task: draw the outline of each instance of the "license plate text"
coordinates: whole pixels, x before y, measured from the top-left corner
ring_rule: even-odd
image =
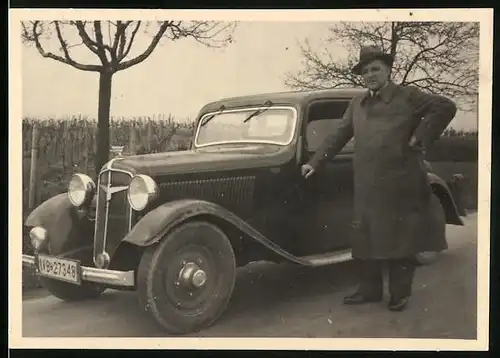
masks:
[[[59,258],[49,256],[39,255],[37,261],[37,265],[40,275],[46,277],[68,282],[76,284],[80,284],[81,280],[80,269],[80,264],[78,261]]]

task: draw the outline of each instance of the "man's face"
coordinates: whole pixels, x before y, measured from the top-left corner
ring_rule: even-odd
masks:
[[[383,61],[379,60],[374,60],[364,66],[361,73],[366,87],[373,91],[376,91],[385,85],[388,80],[389,76],[389,68]]]

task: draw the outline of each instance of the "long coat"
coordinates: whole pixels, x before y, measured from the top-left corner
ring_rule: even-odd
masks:
[[[352,253],[354,258],[363,259],[385,259],[410,257],[418,252],[427,251],[438,251],[446,248],[443,226],[436,215],[439,211],[439,203],[432,194],[423,162],[422,148],[428,147],[433,141],[439,137],[456,114],[456,106],[454,102],[441,96],[427,94],[415,88],[400,86],[390,82],[373,97],[369,91],[351,101],[342,119],[339,129],[327,137],[309,162],[315,170],[340,151],[354,135],[355,140],[354,159],[354,234],[352,240]],[[410,146],[409,141],[413,134],[420,146]]]

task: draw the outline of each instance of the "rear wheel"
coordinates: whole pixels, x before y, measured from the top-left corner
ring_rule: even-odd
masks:
[[[435,220],[435,229],[438,231],[436,235],[440,237],[444,236],[446,239],[446,218],[444,208],[441,203],[439,198],[434,194],[432,194],[432,215]],[[417,254],[415,257],[418,265],[422,265],[423,266],[432,264],[436,262],[439,258],[440,251],[425,251]]]
[[[140,307],[149,313],[169,334],[184,334],[201,330],[210,326],[224,311],[231,297],[236,277],[235,257],[230,241],[223,231],[216,226],[206,222],[197,221],[184,224],[165,237],[159,244],[149,247],[144,251],[138,270],[137,285]]]

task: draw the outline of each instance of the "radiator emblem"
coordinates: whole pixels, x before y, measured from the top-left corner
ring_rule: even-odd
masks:
[[[106,200],[108,203],[111,199],[112,195],[118,192],[120,192],[128,189],[128,186],[123,186],[109,187],[109,191],[108,188],[108,186],[104,185],[100,185],[100,189],[104,191],[106,194]]]

